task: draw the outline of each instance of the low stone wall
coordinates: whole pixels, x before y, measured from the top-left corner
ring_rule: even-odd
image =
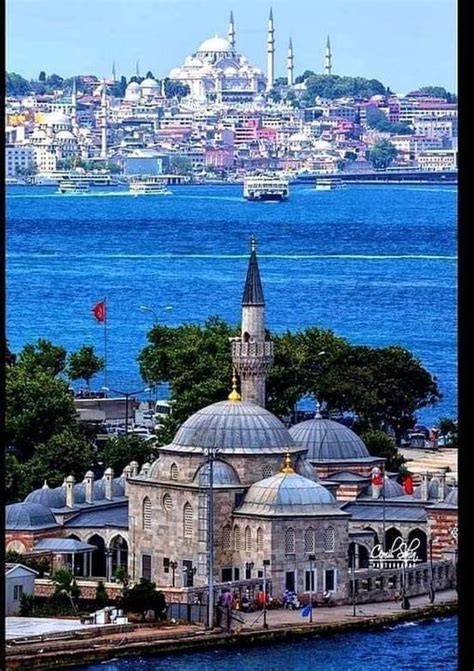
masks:
[[[35,597],[51,597],[55,590],[55,585],[50,579],[35,579],[34,594]],[[94,580],[76,579],[76,582],[81,591],[80,597],[84,599],[95,599],[98,579]],[[105,588],[110,599],[115,600],[122,596],[122,586],[115,583],[104,583]]]

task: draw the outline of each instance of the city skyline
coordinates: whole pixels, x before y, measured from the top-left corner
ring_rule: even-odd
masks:
[[[28,78],[36,78],[41,70],[66,77],[81,74],[111,75],[113,62],[117,75],[129,78],[135,73],[137,60],[143,75],[150,69],[157,78],[163,78],[205,39],[214,35],[226,37],[230,11],[233,11],[236,28],[236,49],[266,72],[266,33],[270,3],[262,0],[251,4],[245,0],[226,4],[210,0],[205,3],[136,0],[133,15],[125,0],[104,0],[97,2],[70,0],[10,0],[7,6],[7,70],[16,72]],[[292,37],[296,77],[308,69],[323,73],[327,34],[331,37],[334,74],[378,79],[396,92],[403,93],[425,85],[439,85],[456,92],[456,27],[455,4],[450,0],[391,0],[380,4],[370,0],[349,3],[345,0],[315,3],[304,1],[272,0],[276,50],[275,77],[285,76],[288,41]]]

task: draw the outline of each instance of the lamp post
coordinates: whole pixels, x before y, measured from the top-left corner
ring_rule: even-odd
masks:
[[[172,571],[172,587],[175,587],[175,574],[178,563],[177,561],[170,561],[170,564],[169,564]]]
[[[152,308],[146,305],[140,305],[140,310],[150,312],[153,316],[154,320],[154,324],[155,326],[158,322],[158,320],[157,313]]]
[[[316,558],[314,554],[310,554],[308,555],[310,570],[310,578],[309,583],[310,593],[309,604],[310,608],[309,617],[309,622],[312,623],[313,621],[313,580],[314,576],[313,569],[313,562]]]
[[[213,629],[214,617],[214,531],[214,516],[213,503],[214,505],[213,488],[214,461],[218,453],[217,448],[209,447],[207,456],[208,458],[209,469],[208,492],[208,591],[208,629]]]
[[[133,396],[137,394],[151,391],[151,387],[146,387],[146,388],[130,392],[125,392],[120,390],[112,389],[105,386],[101,388],[107,392],[111,391],[125,397],[126,402],[125,411],[125,434],[128,435],[129,400]]]
[[[110,549],[106,549],[105,551],[106,565],[106,582],[110,582],[111,578],[111,564],[112,550]]]
[[[267,596],[266,573],[266,567],[270,565],[270,559],[263,559],[263,591],[264,595],[263,606],[263,628],[268,629],[267,619],[266,616],[267,612],[266,608]]]
[[[430,580],[429,597],[430,603],[434,603],[435,599],[435,593],[433,577],[433,559],[432,554],[433,538],[434,537],[430,536],[429,541],[429,549],[430,571]]]

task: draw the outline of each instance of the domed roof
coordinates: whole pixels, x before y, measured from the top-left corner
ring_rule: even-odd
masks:
[[[308,450],[306,458],[311,461],[329,461],[342,460],[347,461],[367,458],[371,456],[362,440],[348,427],[338,422],[323,418],[318,412],[314,418],[295,425],[290,428],[289,432],[296,444]]]
[[[48,509],[53,508],[63,508],[66,504],[65,486],[61,486],[56,488],[49,488],[46,483],[43,487],[30,492],[24,500],[25,503],[31,503],[40,504]]]
[[[290,142],[308,142],[311,140],[310,139],[305,133],[301,132],[296,132],[289,137]]]
[[[320,140],[315,141],[313,144],[313,148],[319,150],[326,150],[331,148],[331,143],[325,140],[320,139]]]
[[[295,468],[298,473],[306,478],[311,479],[309,480],[317,481],[318,479],[315,469],[307,459],[300,459],[295,463]]]
[[[161,87],[160,86],[156,80],[151,78],[146,78],[141,82],[140,86],[143,90],[145,88],[152,89],[158,89]]]
[[[127,85],[126,90],[126,91],[130,92],[134,91],[139,92],[140,90],[140,83],[139,85],[136,81],[132,81]]]
[[[221,453],[243,454],[282,453],[290,449],[293,453],[296,447],[288,431],[280,420],[266,409],[252,402],[228,400],[212,404],[198,411],[182,424],[175,436],[171,444],[161,449],[177,451],[194,452],[201,452],[209,448],[219,448]]]
[[[386,477],[385,476],[384,484],[380,496],[384,493],[386,498],[393,498],[406,495],[406,493],[402,485],[399,484],[396,480]],[[367,488],[366,493],[368,496],[372,496],[372,484]]]
[[[182,70],[178,67],[174,67],[176,68],[172,68],[169,73],[169,77],[170,79],[179,78],[182,76]]]
[[[428,487],[428,500],[439,500],[439,480],[435,477],[430,480]],[[417,498],[421,498],[422,494],[422,486],[420,485],[414,489],[413,495]],[[447,495],[452,491],[452,487],[447,485],[445,490]]]
[[[57,133],[55,137],[58,140],[76,140],[76,138],[72,132],[66,130],[62,130]]]
[[[240,480],[234,468],[229,464],[220,460],[215,460],[213,466],[213,483],[214,487],[218,486],[237,485],[241,485]],[[210,466],[209,462],[204,462],[197,470],[194,476],[193,481],[202,486],[209,486],[209,478]]]
[[[309,516],[333,514],[340,514],[341,512],[336,499],[326,488],[319,484],[294,472],[288,473],[281,472],[271,477],[254,483],[249,489],[242,504],[236,512],[248,515],[279,516]]]
[[[55,527],[59,526],[50,510],[45,506],[38,503],[23,502],[13,504],[6,506],[5,527],[8,530],[28,530]]]
[[[199,46],[197,53],[204,52],[212,52],[216,53],[227,52],[231,52],[235,51],[228,40],[217,36],[206,40]]]
[[[31,139],[43,139],[47,137],[46,133],[45,131],[38,128],[36,128],[33,132],[31,136]]]
[[[71,125],[71,121],[70,117],[63,113],[59,112],[52,112],[47,114],[45,120],[47,125]]]
[[[455,506],[457,507],[458,503],[458,487],[453,487],[444,500],[443,503]]]

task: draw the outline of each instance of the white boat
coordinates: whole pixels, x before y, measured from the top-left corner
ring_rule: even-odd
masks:
[[[80,194],[89,192],[89,185],[87,181],[74,180],[68,179],[64,179],[59,182],[58,189],[58,193],[63,194]]]
[[[285,177],[274,175],[260,175],[258,176],[250,176],[244,178],[244,184],[243,195],[245,199],[252,201],[283,201],[288,199],[289,195],[289,180]]]
[[[138,179],[130,183],[129,187],[129,191],[135,195],[168,195],[172,193],[167,189],[166,182],[160,177],[150,177],[143,179]]]
[[[337,178],[320,178],[316,180],[315,189],[318,190],[333,190],[345,187],[345,183],[341,179]]]

